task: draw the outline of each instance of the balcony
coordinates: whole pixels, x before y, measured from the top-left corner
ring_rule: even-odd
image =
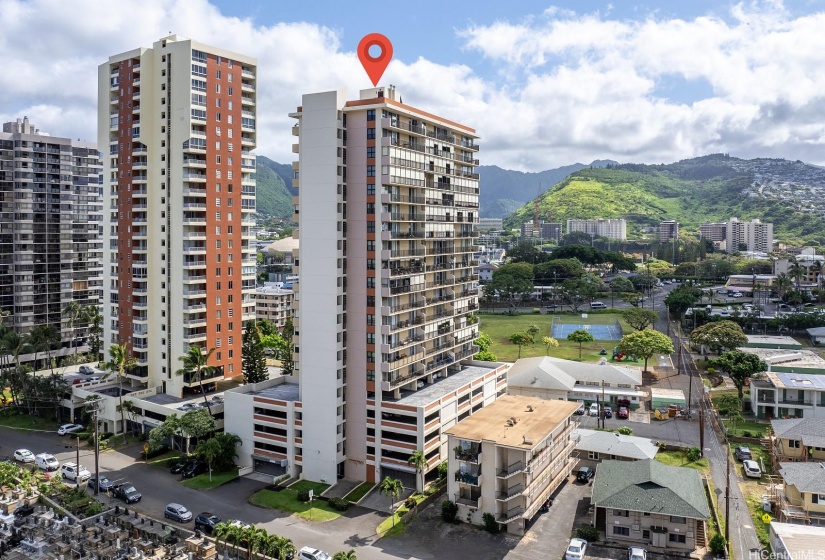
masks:
[[[528,466],[522,461],[517,462],[513,463],[504,468],[499,470],[496,476],[499,478],[508,478],[515,475],[524,472]]]
[[[525,489],[522,483],[514,486],[505,488],[505,489],[498,492],[496,499],[502,501],[506,501],[521,495]]]
[[[479,507],[480,493],[475,493],[463,494],[459,493],[456,498],[456,503],[467,506],[477,508]]]
[[[520,506],[518,507],[512,508],[504,512],[498,514],[497,521],[500,523],[508,523],[517,519],[521,517],[524,513],[524,508]]]
[[[480,444],[476,443],[462,442],[453,451],[456,459],[465,462],[478,463],[480,462],[481,448]]]
[[[454,473],[456,482],[472,486],[480,486],[481,476],[481,469],[480,465],[466,465],[462,464],[459,469],[459,470]]]
[[[813,402],[809,399],[797,399],[781,398],[778,400],[778,404],[788,406],[813,406]]]

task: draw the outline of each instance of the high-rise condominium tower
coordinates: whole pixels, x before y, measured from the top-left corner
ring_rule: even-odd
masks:
[[[295,304],[296,364],[302,415],[300,450],[294,453],[305,479],[333,481],[338,476],[374,481],[388,475],[405,479],[406,484],[416,485],[416,470],[407,463],[416,449],[426,456],[420,475],[427,477],[446,456],[446,440],[441,430],[495,400],[506,388],[505,365],[472,361],[478,329],[475,319],[478,291],[474,257],[479,198],[476,133],[471,128],[402,103],[393,87],[364,90],[354,101],[341,91],[304,95],[296,117],[297,153],[299,247],[295,268],[299,276]],[[280,455],[292,460],[291,450],[284,449]]]
[[[175,373],[182,365],[178,359],[193,345],[215,350],[208,365],[216,366],[215,377],[241,376],[241,340],[244,321],[254,319],[255,246],[249,231],[255,209],[255,157],[251,152],[256,146],[256,61],[252,58],[172,35],[158,41],[150,48],[141,48],[113,56],[99,67],[98,138],[104,157],[104,248],[107,264],[103,306],[105,345],[124,344],[138,361],[138,367],[128,373],[134,385],[162,386],[162,391],[180,396],[197,383]]]
[[[64,311],[72,301],[81,307],[99,306],[101,290],[101,247],[100,158],[96,144],[51,136],[38,130],[25,118],[4,124],[0,139],[0,311],[10,314],[3,322],[22,334],[42,325],[53,326],[60,334],[63,348],[53,352],[52,356],[68,353],[79,347],[88,330],[88,322],[69,320]]]

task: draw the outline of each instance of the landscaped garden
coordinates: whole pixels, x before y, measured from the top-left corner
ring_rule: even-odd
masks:
[[[279,510],[297,515],[304,519],[319,522],[331,521],[341,516],[343,511],[334,507],[329,501],[320,499],[320,496],[330,485],[301,480],[286,488],[268,488],[258,491],[250,497],[250,503],[260,506]],[[313,491],[314,497],[311,502],[308,497],[309,490]]]

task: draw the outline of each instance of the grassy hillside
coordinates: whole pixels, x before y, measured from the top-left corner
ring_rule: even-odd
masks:
[[[291,188],[291,166],[277,163],[263,156],[258,156],[256,174],[257,183],[256,194],[256,205],[258,213],[285,219],[291,220],[293,215],[292,192],[285,181],[284,173],[289,180]]]
[[[825,243],[825,218],[820,214],[800,212],[782,200],[749,196],[755,176],[736,159],[739,170],[709,156],[662,166],[626,165],[602,169],[582,169],[571,174],[539,197],[539,207],[542,217],[551,211],[555,222],[575,218],[626,218],[629,231],[639,227],[654,226],[664,219],[677,219],[685,230],[697,231],[701,223],[726,220],[733,215],[741,219],[758,219],[774,223],[775,238],[793,242],[808,242]],[[534,209],[532,200],[505,219],[506,226],[513,227],[533,219]]]

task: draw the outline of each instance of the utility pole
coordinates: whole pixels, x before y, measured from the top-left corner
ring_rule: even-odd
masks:
[[[703,383],[699,401],[700,401],[699,423],[700,439],[700,456],[704,456],[704,441],[705,419],[705,396],[704,385]]]
[[[94,492],[94,496],[99,496],[99,435],[98,416],[100,409],[101,400],[100,398],[88,401],[87,406],[87,412],[92,415],[94,426],[94,433],[93,437],[94,441],[94,475],[95,479]]]
[[[604,408],[605,398],[605,383],[603,379],[601,383],[602,393],[601,419],[602,429],[605,429],[605,423],[606,421]]]
[[[725,539],[729,544],[729,529],[730,525],[729,521],[730,507],[730,450],[728,445],[725,446],[727,459],[726,462],[726,482],[725,505]]]

